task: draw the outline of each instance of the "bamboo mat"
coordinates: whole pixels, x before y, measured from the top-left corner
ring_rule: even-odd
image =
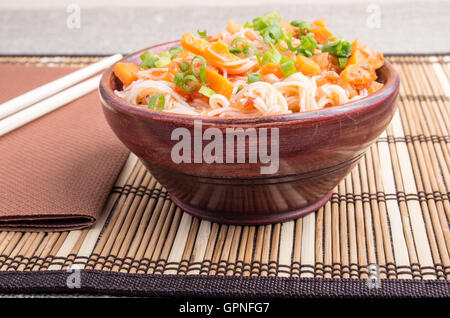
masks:
[[[142,290],[151,294],[152,290],[178,279],[184,283],[164,294],[179,295],[201,288],[211,288],[212,277],[242,277],[247,282],[254,280],[263,284],[255,287],[249,283],[240,289],[240,295],[255,295],[250,289],[277,287],[276,295],[292,295],[293,290],[283,290],[279,285],[302,289],[302,284],[313,286],[297,295],[310,295],[318,285],[333,289],[333,281],[341,282],[337,288],[346,289],[341,295],[355,295],[349,284],[361,284],[376,275],[386,287],[383,295],[403,295],[394,284],[412,281],[415,291],[440,285],[437,295],[449,297],[450,265],[450,235],[449,231],[450,209],[449,193],[450,185],[450,117],[449,98],[450,56],[389,56],[402,78],[397,112],[388,128],[368,151],[359,164],[334,190],[331,199],[316,212],[288,222],[257,226],[222,225],[199,219],[184,212],[174,205],[166,191],[131,153],[105,206],[103,215],[91,229],[66,232],[0,232],[0,280],[7,279],[9,284],[5,291],[21,291],[44,286],[50,291],[53,286],[41,282],[51,280],[45,273],[56,275],[78,268],[97,277],[116,277],[127,280],[137,289],[141,280],[146,282]],[[0,57],[0,63],[27,63],[51,66],[83,65],[96,61],[96,57]],[[133,293],[133,288],[110,282],[116,293]],[[240,281],[233,278],[233,285],[227,285],[230,280],[220,280],[223,293]],[[106,285],[96,290],[94,282],[89,291],[109,293],[107,281],[102,281]],[[29,283],[14,283],[14,277],[27,277]],[[195,278],[197,284],[189,284],[189,277]],[[423,295],[434,294],[428,290]]]

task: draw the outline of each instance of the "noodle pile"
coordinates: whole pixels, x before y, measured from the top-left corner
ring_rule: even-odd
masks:
[[[186,33],[181,40],[182,46],[167,52],[156,54],[147,51],[142,57],[143,63],[139,66],[129,63],[118,63],[114,71],[116,75],[124,84],[123,89],[114,92],[119,96],[131,104],[140,105],[156,110],[180,114],[225,117],[245,117],[275,115],[311,111],[343,104],[372,94],[382,87],[381,83],[376,82],[376,70],[383,65],[383,56],[356,40],[352,45],[332,35],[326,28],[324,20],[318,20],[310,24],[303,22],[282,20],[274,13],[253,20],[253,25],[246,24],[242,26],[230,20],[226,29],[215,35],[208,36],[201,32],[196,36]]]

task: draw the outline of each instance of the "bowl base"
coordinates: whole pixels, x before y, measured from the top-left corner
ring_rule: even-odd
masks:
[[[300,209],[277,214],[271,216],[267,215],[263,215],[260,217],[254,217],[248,218],[242,217],[236,218],[224,216],[218,217],[211,215],[211,212],[201,210],[183,203],[177,198],[169,193],[171,199],[179,208],[188,213],[199,218],[218,223],[241,225],[253,225],[268,224],[282,222],[297,218],[312,212],[318,209],[326,203],[330,198],[333,192],[331,191],[323,197],[311,204]]]

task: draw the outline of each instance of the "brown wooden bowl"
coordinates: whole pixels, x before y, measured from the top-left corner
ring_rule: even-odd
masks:
[[[385,86],[373,95],[344,105],[308,112],[274,116],[226,119],[174,114],[146,109],[141,106],[132,105],[115,95],[114,90],[121,89],[121,84],[113,73],[113,66],[104,72],[99,88],[100,96],[107,121],[120,140],[139,157],[152,174],[168,191],[173,202],[186,211],[196,216],[221,223],[244,224],[259,224],[279,222],[298,217],[317,209],[329,199],[332,190],[352,169],[370,146],[388,125],[396,109],[395,101],[398,94],[399,78],[391,64],[385,60],[384,66],[378,70],[379,79]],[[262,163],[249,163],[247,155],[244,163],[174,163],[171,158],[171,151],[177,140],[171,140],[172,131],[177,128],[185,128],[194,136],[194,120],[202,120],[202,132],[211,127],[217,128],[224,133],[227,127],[244,128],[279,128],[279,170],[273,174],[261,174]],[[179,44],[178,40],[147,48],[123,58],[122,61],[140,63],[140,54],[149,49],[159,53]],[[211,141],[203,141],[203,147]]]

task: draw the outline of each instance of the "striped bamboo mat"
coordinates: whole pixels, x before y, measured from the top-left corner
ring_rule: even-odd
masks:
[[[138,286],[141,278],[148,282],[158,275],[158,283],[148,283],[147,292],[159,284],[170,284],[177,276],[186,284],[167,293],[179,296],[185,285],[184,294],[209,285],[189,284],[188,276],[195,276],[198,282],[210,282],[212,277],[237,277],[248,276],[265,282],[265,276],[272,277],[271,282],[302,282],[301,277],[306,284],[328,284],[332,280],[361,282],[378,277],[384,282],[418,281],[427,283],[414,288],[446,283],[440,293],[449,297],[450,265],[450,234],[449,230],[450,210],[449,192],[450,186],[450,117],[449,98],[450,56],[390,56],[390,60],[401,75],[401,88],[397,112],[391,124],[366,154],[357,167],[335,188],[331,199],[318,211],[292,221],[268,225],[254,226],[223,225],[199,219],[184,212],[174,205],[166,191],[151,175],[134,155],[130,155],[105,206],[103,215],[92,228],[75,231],[46,233],[0,232],[0,277],[17,277],[26,273],[25,277],[47,277],[44,273],[57,273],[76,268],[101,276],[116,277],[111,273],[117,273],[120,278],[132,277],[133,286]],[[95,57],[0,57],[0,63],[28,63],[54,66],[83,65],[96,61]],[[280,287],[277,295],[293,293]],[[266,287],[241,287],[252,295],[251,288],[270,288]],[[108,294],[108,284],[104,285],[100,291]],[[30,285],[16,283],[26,289]],[[133,290],[129,285],[121,290]]]

